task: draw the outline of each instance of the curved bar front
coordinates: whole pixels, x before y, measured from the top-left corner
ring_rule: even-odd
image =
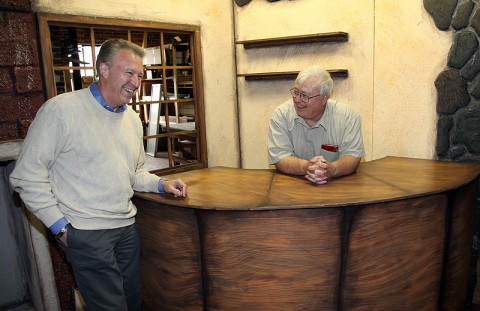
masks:
[[[301,176],[284,175],[274,170],[255,170],[215,167],[171,175],[169,179],[182,178],[189,187],[189,198],[179,199],[167,194],[136,193],[134,199],[138,212],[136,221],[142,245],[141,262],[145,310],[429,310],[465,310],[466,295],[480,165],[454,162],[387,157],[379,160],[362,163],[355,174],[330,180],[326,185],[314,185]]]

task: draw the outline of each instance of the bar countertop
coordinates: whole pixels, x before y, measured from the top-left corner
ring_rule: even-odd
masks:
[[[302,176],[295,176],[283,174],[275,170],[263,169],[242,169],[223,167],[215,167],[181,173],[174,175],[169,175],[167,179],[174,179],[179,177],[189,186],[189,196],[185,199],[178,199],[169,194],[142,193],[136,192],[136,196],[155,202],[199,209],[226,210],[254,210],[292,208],[310,208],[344,206],[390,201],[438,193],[450,190],[470,182],[480,174],[480,163],[470,163],[450,162],[394,157],[386,157],[382,159],[361,163],[356,173],[346,176],[333,179],[324,185],[314,185]]]

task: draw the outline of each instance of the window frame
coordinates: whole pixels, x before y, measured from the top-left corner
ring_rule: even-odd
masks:
[[[109,18],[69,15],[45,14],[39,14],[38,18],[45,88],[46,93],[48,100],[57,94],[51,41],[50,26],[89,28],[101,29],[102,28],[114,29],[128,32],[129,41],[131,31],[174,33],[178,32],[188,34],[191,39],[190,51],[192,60],[191,68],[192,72],[192,85],[195,95],[193,99],[195,115],[196,155],[196,162],[179,164],[181,165],[172,165],[172,160],[173,154],[171,148],[172,141],[177,135],[173,133],[169,133],[156,135],[153,138],[167,137],[168,145],[168,151],[169,167],[150,171],[155,174],[167,174],[176,173],[208,167],[206,135],[204,106],[203,75],[200,34],[200,26],[184,24],[178,24],[130,20]],[[182,66],[177,66],[175,63],[171,65],[165,64],[163,67],[173,71]],[[145,143],[148,138],[152,139],[151,136],[144,136]],[[134,106],[140,103],[133,103]],[[95,46],[94,41],[92,46]]]

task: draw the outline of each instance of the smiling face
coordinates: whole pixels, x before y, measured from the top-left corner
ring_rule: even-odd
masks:
[[[301,96],[293,96],[293,100],[295,109],[298,116],[302,117],[310,126],[314,125],[323,116],[328,98],[328,95],[322,95],[316,97],[310,98],[307,103],[301,100]],[[309,97],[315,96],[319,94],[318,83],[314,78],[306,79],[302,84],[295,82],[294,86],[297,91],[306,95]]]
[[[100,78],[98,83],[98,87],[100,92],[107,102],[115,108],[126,104],[134,97],[136,92],[140,86],[143,75],[143,63],[142,58],[134,53],[134,52],[127,49],[120,49],[113,58],[110,63],[101,63],[99,66],[99,74]]]

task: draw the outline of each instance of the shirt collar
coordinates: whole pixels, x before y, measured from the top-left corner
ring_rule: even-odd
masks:
[[[100,105],[101,105],[106,109],[112,112],[120,113],[126,110],[127,105],[125,104],[121,106],[118,107],[117,111],[115,111],[113,106],[107,103],[103,96],[101,94],[99,90],[96,82],[95,82],[91,84],[90,89],[90,90],[92,94]]]
[[[311,126],[307,124],[307,123],[302,117],[298,116],[295,110],[295,107],[293,106],[292,110],[294,117],[293,117],[295,121],[307,128],[317,128],[321,126],[322,127],[326,130],[327,128],[327,122],[326,120],[331,117],[329,116],[326,117],[326,115],[330,115],[330,107],[327,102],[326,108],[323,115],[322,115],[321,119],[316,122],[315,125]],[[292,105],[295,105],[294,101]],[[327,100],[330,101],[330,99]]]
[[[316,127],[322,126],[325,130],[328,130],[329,124],[331,127],[332,122],[331,121],[333,117],[332,113],[332,109],[333,101],[330,99],[327,100],[327,101],[325,110],[323,115],[320,120],[316,123]]]

